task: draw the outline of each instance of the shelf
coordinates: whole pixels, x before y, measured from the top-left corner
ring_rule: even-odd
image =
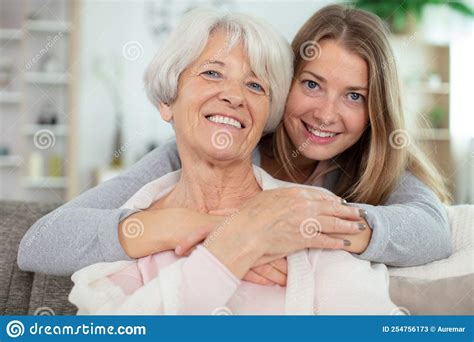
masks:
[[[41,177],[39,178],[27,178],[25,183],[25,187],[36,188],[66,188],[67,186],[67,178],[65,177]]]
[[[14,155],[7,155],[5,156],[0,156],[0,167],[17,167],[21,165],[23,161],[23,160],[20,156]]]
[[[431,129],[427,128],[429,129],[420,129],[417,131],[417,135],[418,139],[423,140],[432,140],[445,141],[449,141],[450,139],[450,130],[448,129]]]
[[[27,20],[26,23],[26,29],[31,32],[58,33],[60,32],[67,33],[70,31],[71,25],[69,22],[54,21],[46,20]]]
[[[0,41],[21,41],[22,35],[22,30],[20,29],[0,29]]]
[[[33,135],[37,133],[40,130],[46,129],[51,131],[56,137],[64,137],[68,136],[68,132],[67,127],[66,125],[46,125],[32,124],[34,125],[29,125],[24,127],[24,134],[27,135]]]
[[[422,83],[407,85],[407,90],[412,91],[410,92],[420,93],[448,95],[450,92],[450,84],[446,82],[444,82],[440,84],[435,86],[427,83]]]
[[[19,92],[4,92],[0,91],[0,104],[21,104],[22,98],[22,94]]]
[[[43,84],[60,85],[64,85],[68,84],[69,80],[69,74],[63,73],[55,73],[35,72],[30,72],[25,74],[25,81],[29,83]]]

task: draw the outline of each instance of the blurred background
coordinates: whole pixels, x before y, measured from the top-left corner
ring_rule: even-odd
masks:
[[[67,201],[84,191],[118,174],[154,148],[173,138],[172,128],[160,119],[158,111],[147,100],[143,85],[143,71],[185,11],[201,5],[210,5],[233,11],[247,12],[266,19],[291,40],[301,25],[319,8],[339,1],[241,1],[237,0],[203,1],[84,0],[80,1],[52,0],[0,0],[0,199],[57,202]],[[474,52],[472,1],[387,1],[359,0],[348,3],[372,11],[384,19],[392,30],[391,38],[402,82],[404,107],[411,133],[407,138],[419,141],[447,179],[456,203],[474,203],[474,121],[472,85]]]

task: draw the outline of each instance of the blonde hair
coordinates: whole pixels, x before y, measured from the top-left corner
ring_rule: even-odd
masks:
[[[177,97],[179,75],[197,59],[204,49],[211,34],[217,30],[222,29],[227,32],[228,38],[225,48],[228,51],[241,40],[245,47],[251,68],[258,78],[270,85],[270,113],[263,133],[273,132],[283,116],[284,109],[293,74],[293,54],[289,43],[284,37],[263,20],[244,14],[222,12],[214,8],[197,8],[187,13],[150,63],[145,74],[145,86],[149,100],[157,107],[161,103],[172,104]]]
[[[340,167],[343,171],[334,192],[350,201],[378,205],[383,204],[396,187],[405,171],[411,172],[434,191],[442,201],[447,202],[451,199],[442,177],[433,165],[412,140],[405,129],[397,70],[385,27],[380,19],[371,13],[339,5],[330,5],[316,12],[301,28],[291,44],[295,55],[294,67],[296,75],[306,63],[299,50],[312,41],[318,42],[323,39],[334,39],[345,48],[363,58],[367,63],[369,72],[368,99],[369,124],[359,141],[336,157],[338,163],[330,162],[328,168],[310,176],[305,183],[313,184],[316,179]],[[273,136],[274,155],[289,177],[295,181],[299,172],[292,161],[292,153],[295,149],[282,121]],[[403,146],[408,142],[408,146]]]

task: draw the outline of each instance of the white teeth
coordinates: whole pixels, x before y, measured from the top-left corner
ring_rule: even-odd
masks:
[[[242,124],[236,120],[233,119],[228,117],[217,115],[207,117],[208,121],[209,120],[216,123],[221,123],[233,126],[237,128],[242,128]]]
[[[329,137],[333,137],[337,134],[335,133],[323,132],[313,128],[308,125],[306,125],[307,128],[309,132],[318,137],[326,138]]]

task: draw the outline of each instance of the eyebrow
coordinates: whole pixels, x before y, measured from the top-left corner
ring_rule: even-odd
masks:
[[[221,61],[217,60],[205,60],[202,64],[202,65],[215,64],[222,66],[225,66],[225,63]]]
[[[227,66],[226,65],[225,63],[219,60],[205,60],[202,64],[202,66],[205,66],[211,64],[215,64],[219,65],[223,67]],[[258,78],[254,72],[252,70],[251,72],[251,76],[257,78]]]
[[[311,75],[319,81],[323,83],[327,83],[327,80],[323,77],[313,72],[306,70],[304,70],[300,73],[307,73]],[[351,86],[346,88],[349,90],[363,90],[368,91],[368,88],[363,86]]]

